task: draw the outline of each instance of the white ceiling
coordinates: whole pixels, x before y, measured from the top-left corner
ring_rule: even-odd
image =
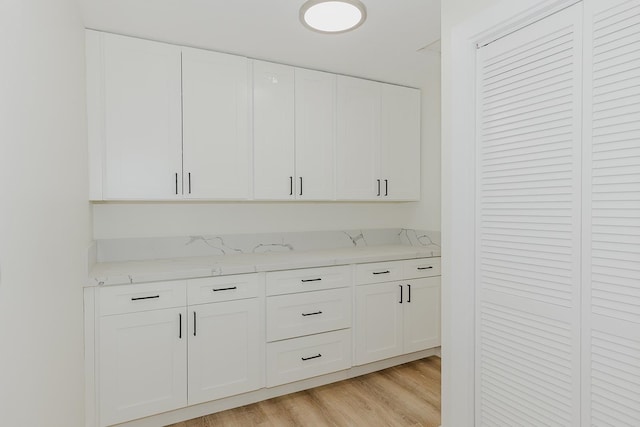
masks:
[[[288,64],[413,86],[423,86],[427,65],[437,54],[437,49],[421,49],[440,39],[440,0],[362,0],[366,6],[368,17],[363,26],[350,33],[331,35],[320,34],[305,29],[299,21],[299,9],[305,0],[82,0],[86,27],[161,41],[231,53]]]

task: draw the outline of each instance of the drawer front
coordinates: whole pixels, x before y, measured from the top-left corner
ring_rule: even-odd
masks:
[[[250,298],[257,297],[260,293],[260,280],[261,276],[258,274],[244,274],[240,275],[223,276],[193,279],[187,281],[188,304],[190,305]]]
[[[351,328],[337,331],[276,342],[267,344],[267,387],[271,387],[346,369],[351,368]]]
[[[168,281],[162,282],[104,287],[99,289],[99,302],[100,312],[101,316],[145,311],[168,308],[186,306],[186,285],[185,281]]]
[[[267,295],[275,295],[346,287],[351,285],[351,267],[347,265],[343,266],[327,267],[293,270],[272,272],[266,274],[266,289]]]
[[[394,281],[403,279],[403,261],[392,261],[388,262],[383,262],[363,264],[358,264],[356,267],[356,284],[358,285]]]
[[[352,299],[352,291],[350,287],[337,289],[267,297],[267,341],[274,341],[351,327]]]
[[[434,257],[432,258],[426,258],[404,261],[404,279],[412,279],[416,278],[441,276],[440,257]]]

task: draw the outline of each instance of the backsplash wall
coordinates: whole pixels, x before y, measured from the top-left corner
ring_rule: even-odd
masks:
[[[398,228],[407,227],[426,229],[424,225],[416,224],[415,218],[418,203],[302,203],[298,202],[282,203],[199,203],[187,202],[185,203],[111,203],[97,204],[93,205],[94,239],[106,239],[200,235],[297,232],[304,231]]]

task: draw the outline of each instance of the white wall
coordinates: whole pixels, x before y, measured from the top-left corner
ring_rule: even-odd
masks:
[[[464,283],[455,282],[451,277],[455,271],[467,270],[474,266],[456,264],[456,259],[465,251],[474,250],[470,248],[453,246],[453,233],[464,233],[466,224],[452,223],[451,219],[455,213],[452,207],[453,181],[458,186],[467,179],[462,172],[454,174],[452,166],[454,159],[469,155],[466,153],[457,153],[452,150],[451,143],[452,134],[451,119],[452,93],[453,89],[451,81],[452,29],[467,19],[497,4],[500,0],[443,0],[441,8],[442,54],[442,235],[442,391],[442,427],[452,427],[472,425],[474,404],[473,389],[474,373],[473,356],[469,354],[468,347],[459,347],[459,341],[474,342],[473,327],[468,325],[473,323],[474,309],[472,304],[467,303],[474,298],[465,298],[463,304],[457,289],[465,289]]]
[[[218,234],[307,231],[366,228],[385,228],[404,227],[440,231],[440,60],[436,54],[429,58],[422,90],[422,141],[422,201],[406,203],[256,203],[109,203],[97,204],[93,206],[94,238],[98,239],[136,237],[175,236],[198,234]]]
[[[90,210],[87,202],[86,167],[87,163],[84,108],[84,46],[81,17],[75,0],[3,0],[0,6],[0,205],[0,425],[7,426],[79,427],[83,425],[83,340],[82,285],[86,277],[86,249],[90,236]]]

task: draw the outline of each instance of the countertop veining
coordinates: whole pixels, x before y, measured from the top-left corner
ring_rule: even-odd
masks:
[[[439,257],[441,253],[439,245],[411,246],[398,244],[347,248],[251,254],[234,254],[135,261],[109,262],[96,263],[90,271],[87,286],[116,285],[215,276],[327,266],[374,262],[433,257]]]

